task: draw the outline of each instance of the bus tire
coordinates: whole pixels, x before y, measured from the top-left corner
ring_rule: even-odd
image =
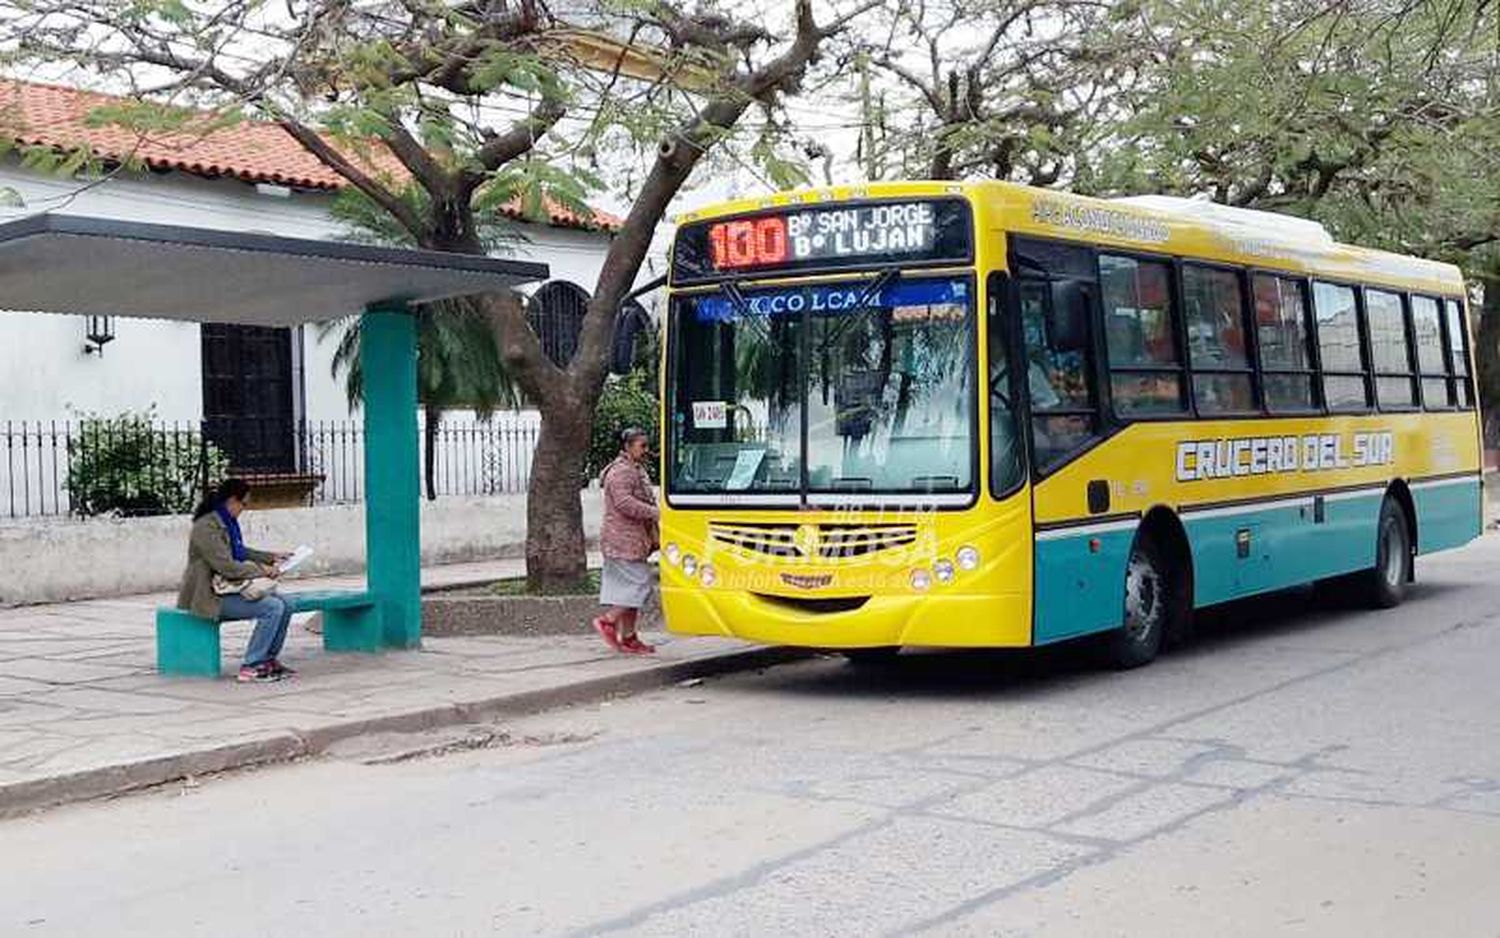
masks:
[[[847,659],[850,664],[859,667],[874,667],[890,665],[895,662],[900,651],[900,646],[875,647],[843,650],[841,654]]]
[[[1411,527],[1405,510],[1396,499],[1387,496],[1382,504],[1377,529],[1376,557],[1374,566],[1361,574],[1361,593],[1368,606],[1379,609],[1393,608],[1401,603],[1413,574],[1413,561]]]
[[[1169,631],[1173,631],[1181,610],[1178,595],[1164,557],[1154,538],[1147,534],[1137,538],[1127,563],[1124,593],[1124,624],[1104,635],[1101,647],[1105,663],[1111,667],[1122,670],[1143,666],[1156,658]]]

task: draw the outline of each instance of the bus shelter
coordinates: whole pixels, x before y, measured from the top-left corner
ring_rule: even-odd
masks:
[[[286,327],[360,313],[365,435],[367,593],[380,606],[382,645],[389,648],[411,648],[420,643],[420,462],[418,449],[417,344],[413,304],[493,291],[547,278],[548,266],[476,256],[141,223],[70,215],[40,214],[0,225],[0,310]]]

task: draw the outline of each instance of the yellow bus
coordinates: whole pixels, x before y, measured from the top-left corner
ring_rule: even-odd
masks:
[[[733,202],[682,216],[672,249],[662,391],[662,599],[668,629],[883,657],[902,647],[1012,647],[1093,636],[1116,667],[1140,666],[1186,629],[1194,609],[1313,581],[1346,576],[1378,607],[1400,602],[1418,555],[1463,545],[1481,531],[1481,455],[1462,278],[1453,266],[1336,243],[1317,223],[1168,197],[1099,200],[1008,184],[912,182],[806,191]]]

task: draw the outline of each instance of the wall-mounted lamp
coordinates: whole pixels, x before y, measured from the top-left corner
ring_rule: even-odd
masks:
[[[84,354],[96,354],[102,357],[103,347],[115,338],[114,332],[113,317],[91,315],[86,317],[86,342],[84,346]]]

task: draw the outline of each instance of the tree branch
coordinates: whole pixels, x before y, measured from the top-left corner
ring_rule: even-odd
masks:
[[[529,324],[521,296],[513,291],[483,295],[479,301],[496,336],[501,359],[507,371],[528,399],[540,403],[557,401],[566,388],[566,374],[551,361]]]
[[[414,209],[397,195],[354,164],[316,132],[297,121],[283,117],[276,122],[305,149],[348,181],[393,217],[420,243],[425,243],[430,229]]]
[[[559,97],[544,97],[528,117],[516,122],[506,133],[490,136],[475,154],[475,159],[487,174],[508,163],[524,155],[534,147],[535,143],[564,117],[567,109]],[[485,178],[484,174],[469,173],[476,179],[475,186]]]

